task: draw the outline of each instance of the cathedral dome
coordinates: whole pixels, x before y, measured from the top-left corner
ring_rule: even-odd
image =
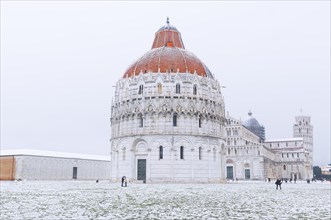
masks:
[[[177,28],[169,24],[169,20],[167,18],[167,24],[159,29],[156,33],[152,46],[152,49],[146,53],[131,65],[126,71],[123,77],[131,77],[135,75],[139,75],[141,73],[158,72],[163,73],[172,72],[189,73],[193,74],[195,73],[200,76],[212,78],[214,77],[204,63],[191,52],[185,49],[180,33]]]
[[[263,140],[265,139],[265,130],[264,126],[260,125],[260,123],[252,116],[252,112],[250,110],[248,114],[249,116],[249,118],[243,122],[243,126],[245,127],[258,136]]]

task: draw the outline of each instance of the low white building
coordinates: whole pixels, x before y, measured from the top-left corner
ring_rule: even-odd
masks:
[[[30,150],[23,149],[19,150],[6,150],[0,151],[0,180],[71,180],[75,179],[80,180],[106,180],[110,179],[110,174],[111,166],[110,157],[97,155],[78,154],[61,152]]]
[[[309,158],[309,154],[304,148],[303,138],[284,138],[282,139],[267,139],[264,143],[267,147],[275,153],[276,171],[279,177],[290,179],[308,179],[312,178],[312,173],[310,172],[311,166]]]

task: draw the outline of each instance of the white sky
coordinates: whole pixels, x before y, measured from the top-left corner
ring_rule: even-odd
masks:
[[[266,138],[277,138],[292,137],[292,128],[295,116],[300,114],[301,107],[304,115],[310,115],[314,128],[314,165],[323,165],[331,162],[330,155],[330,1],[270,1],[176,2],[120,2],[102,1],[98,2],[76,1],[69,2],[61,1],[31,2],[1,1],[1,149],[23,148],[109,155],[110,123],[110,107],[116,81],[120,78],[131,63],[150,49],[156,32],[164,24],[168,15],[171,23],[181,32],[186,49],[190,50],[206,64],[222,85],[227,86],[223,91],[226,109],[234,117],[245,119],[250,108],[255,118],[266,127]]]

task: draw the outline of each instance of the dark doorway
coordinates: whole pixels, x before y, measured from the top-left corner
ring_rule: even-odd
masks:
[[[77,179],[77,167],[73,167],[73,179]]]
[[[233,179],[233,166],[227,166],[227,179]]]
[[[140,180],[146,180],[146,159],[138,159],[137,170],[137,179]]]
[[[250,179],[250,169],[245,169],[245,178],[246,180]]]

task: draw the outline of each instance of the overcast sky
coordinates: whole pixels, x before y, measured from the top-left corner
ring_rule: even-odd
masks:
[[[314,165],[321,165],[331,163],[330,154],[330,1],[324,1],[269,1],[179,2],[120,2],[102,1],[98,2],[76,1],[71,2],[59,1],[33,2],[1,1],[1,150],[23,148],[107,155],[110,151],[110,107],[116,81],[120,79],[128,66],[151,48],[155,33],[161,26],[165,25],[166,17],[170,16],[170,23],[180,31],[186,48],[191,51],[205,63],[222,85],[227,86],[223,91],[226,108],[230,115],[244,120],[250,108],[255,118],[266,127],[266,138],[276,138],[293,137],[294,116],[302,114],[311,116],[311,120],[314,127]]]

